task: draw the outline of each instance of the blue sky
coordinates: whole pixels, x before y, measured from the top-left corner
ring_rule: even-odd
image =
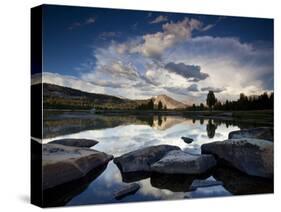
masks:
[[[44,81],[97,93],[105,93],[128,98],[137,98],[142,99],[161,94],[165,94],[187,103],[204,101],[206,94],[209,90],[214,90],[221,99],[235,99],[242,92],[252,95],[273,89],[273,19],[264,19],[202,15],[141,11],[104,9],[98,8],[54,6],[44,6],[43,19],[43,58]]]

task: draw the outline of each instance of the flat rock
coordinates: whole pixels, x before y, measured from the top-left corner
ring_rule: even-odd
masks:
[[[223,185],[223,182],[222,181],[208,180],[194,180],[191,185],[190,188],[190,190],[196,190],[197,188],[206,187],[216,186]]]
[[[151,166],[151,170],[155,172],[169,174],[202,174],[204,173],[216,165],[216,161],[214,157],[211,155],[195,155],[184,152],[180,150],[175,150],[169,152],[162,158]]]
[[[51,144],[59,144],[69,146],[81,147],[85,147],[89,148],[99,143],[98,141],[90,139],[74,139],[68,138],[70,139],[63,139],[55,140],[48,143]]]
[[[181,138],[184,142],[189,144],[193,142],[193,139],[191,138],[185,137],[181,137]]]
[[[131,195],[135,193],[140,189],[140,185],[136,183],[132,183],[132,184],[127,185],[119,191],[114,194],[115,199],[119,200],[120,199],[124,198],[126,196]]]
[[[105,153],[90,149],[86,148],[82,148],[66,146],[58,144],[44,144],[42,148],[42,156],[43,178],[43,190],[50,188],[84,177],[86,174],[107,164],[113,157],[112,155],[108,155]]]
[[[136,172],[140,171],[147,172],[151,171],[151,170],[150,166],[154,163],[161,159],[167,152],[174,150],[180,150],[180,148],[176,146],[168,145],[159,145],[157,146],[153,146],[144,148],[134,151],[125,154],[121,156],[114,159],[114,163],[118,166],[122,173],[123,172]]]
[[[259,139],[243,138],[245,139],[230,139],[223,141],[219,141],[201,145],[201,152],[204,154],[212,154],[214,155],[223,161],[225,161],[230,165],[247,174],[250,175],[268,178],[273,178],[273,144],[271,141]]]
[[[262,139],[266,140],[273,141],[273,139],[274,133],[273,128],[269,127],[258,127],[260,128],[255,128],[239,130],[230,132],[228,136],[229,139],[234,139],[249,138]]]

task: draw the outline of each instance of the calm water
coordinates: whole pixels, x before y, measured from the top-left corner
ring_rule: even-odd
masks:
[[[203,119],[199,120],[174,116],[151,116],[147,117],[137,116],[124,116],[120,117],[111,115],[98,115],[82,113],[71,113],[49,113],[44,116],[44,127],[45,133],[43,142],[46,143],[55,139],[70,138],[81,138],[94,139],[100,142],[92,148],[113,155],[116,157],[128,152],[136,150],[144,147],[162,144],[166,144],[179,146],[183,150],[188,152],[200,154],[200,146],[205,143],[227,139],[229,131],[238,130],[242,127],[237,123]],[[246,176],[241,176],[234,171],[230,171],[218,170],[217,172],[201,177],[204,179],[224,181],[224,186],[217,186],[206,188],[201,188],[189,193],[188,188],[194,179],[194,177],[187,176],[155,175],[148,176],[140,174],[136,176],[122,176],[116,165],[111,161],[98,177],[82,184],[81,188],[67,196],[60,204],[73,205],[100,203],[124,202],[153,200],[176,199],[221,196],[227,196],[235,194],[243,194],[258,193],[259,191],[253,189],[256,183],[260,183]],[[138,182],[141,187],[139,191],[120,200],[114,200],[113,193],[129,182]],[[181,136],[193,138],[194,142],[190,144],[186,144],[181,138]],[[229,178],[237,175],[241,179],[241,183],[235,184]]]

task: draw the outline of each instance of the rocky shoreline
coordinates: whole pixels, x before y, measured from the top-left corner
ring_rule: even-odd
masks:
[[[253,179],[253,187],[257,181],[267,184],[273,181],[273,129],[268,127],[255,128],[230,132],[227,140],[208,143],[201,146],[201,154],[194,154],[188,153],[176,146],[168,145],[163,145],[151,146],[139,149],[114,158],[113,162],[116,164],[120,171],[123,182],[133,184],[125,184],[117,193],[112,194],[116,199],[120,199],[124,196],[133,194],[139,190],[140,186],[134,183],[142,179],[150,177],[152,185],[158,188],[165,188],[176,191],[191,191],[201,187],[218,186],[222,185],[228,187],[235,192],[240,192],[244,189],[232,182],[224,185],[225,180],[225,176],[232,176],[232,172],[242,173],[245,184],[247,187],[250,178]],[[42,145],[43,190],[47,196],[45,197],[50,199],[59,191],[63,194],[64,189],[75,182],[82,182],[83,188],[104,171],[109,161],[113,160],[113,155],[111,155],[91,149],[89,148],[99,143],[98,141],[85,139],[63,139],[53,141]],[[217,181],[206,181],[204,176],[210,176],[210,172],[215,178],[218,177]],[[225,173],[220,172],[222,166],[227,167],[222,170],[235,170]],[[268,191],[272,190],[265,187],[260,191]],[[184,136],[184,142],[188,141],[193,142]]]
[[[204,144],[201,147],[201,154],[196,155],[185,152],[176,146],[166,145],[152,146],[127,153],[114,159],[114,163],[119,167],[120,171],[124,173],[141,172],[155,172],[165,174],[189,174],[198,175],[203,174],[215,167],[217,163],[223,162],[229,166],[249,175],[266,178],[273,179],[273,129],[264,127],[262,128],[256,128],[245,130],[236,131],[229,134],[230,139]]]

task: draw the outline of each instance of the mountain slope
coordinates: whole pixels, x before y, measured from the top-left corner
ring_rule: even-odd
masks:
[[[153,101],[155,105],[159,105],[157,104],[161,101],[163,105],[163,108],[165,105],[167,109],[182,109],[187,107],[187,105],[183,104],[183,103],[173,99],[173,98],[170,97],[166,95],[157,95],[159,96],[152,97]]]
[[[152,99],[156,109],[157,108],[158,102],[161,101],[163,105],[163,109],[165,105],[167,109],[181,109],[186,107],[186,105],[170,97],[165,95],[161,95],[144,100],[134,100],[103,94],[85,92],[80,90],[47,83],[43,83],[43,107],[46,109],[83,109],[87,110],[92,108],[106,110],[126,110],[139,109],[140,106],[144,105],[148,105],[149,101]],[[35,84],[31,86],[33,90],[38,90],[40,93],[42,84]]]
[[[99,109],[135,109],[139,105],[147,102],[149,100],[134,100],[124,99],[117,97],[109,95],[93,93],[90,93],[79,90],[52,84],[44,83],[43,86],[43,102],[44,108],[53,109],[90,109],[94,108]],[[32,85],[32,89],[36,89],[36,86],[41,86],[41,83],[36,85]]]

